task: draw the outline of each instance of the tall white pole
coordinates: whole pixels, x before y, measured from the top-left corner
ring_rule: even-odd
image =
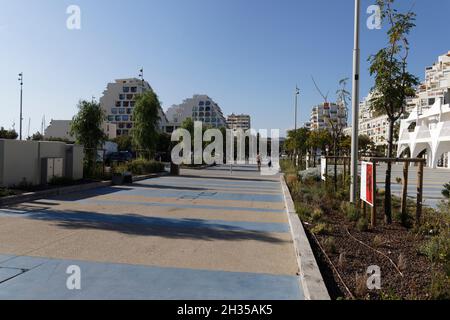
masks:
[[[359,36],[360,28],[360,0],[355,0],[355,14],[354,37],[353,67],[352,104],[352,135],[351,158],[351,176],[350,199],[350,203],[356,203],[357,199],[358,183],[358,165],[359,159],[358,154],[359,144],[358,146],[359,128],[359,97],[360,65],[360,53],[359,42],[360,34]]]
[[[22,131],[23,113],[23,73],[21,73],[19,74],[20,90],[20,121],[19,128],[20,126],[19,133],[19,140],[22,140]]]

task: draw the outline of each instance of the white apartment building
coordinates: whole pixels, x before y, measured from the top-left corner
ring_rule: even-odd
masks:
[[[70,134],[71,129],[71,125],[72,121],[70,120],[51,120],[49,126],[45,129],[44,138],[47,139],[64,139],[73,142],[77,139]],[[116,139],[116,134],[117,128],[115,124],[104,122],[102,126],[102,129],[108,138],[109,139]]]
[[[374,94],[370,93],[369,95],[360,102],[359,109],[360,113],[359,120],[359,135],[366,135],[371,139],[375,146],[380,146],[387,145],[388,138],[389,132],[389,121],[386,115],[377,116],[376,112],[373,111],[371,107],[371,100]],[[413,111],[416,105],[416,101],[415,98],[407,98],[406,115]],[[351,135],[351,127],[344,129],[344,134]]]
[[[212,100],[208,95],[195,95],[194,96],[183,101],[183,103],[179,105],[175,105],[169,108],[166,113],[168,121],[167,128],[167,132],[170,132],[180,127],[184,120],[190,118],[194,121],[200,121],[206,126],[210,126],[215,128],[226,127],[226,120],[219,105]]]
[[[312,130],[317,130],[324,129],[331,130],[331,126],[330,122],[338,124],[342,127],[347,127],[347,112],[344,107],[335,103],[326,102],[313,107],[311,115],[310,122],[306,124],[306,127]]]
[[[237,130],[241,129],[245,131],[251,129],[251,119],[250,115],[247,115],[243,114],[237,115],[233,113],[227,117],[227,127],[232,130]]]
[[[424,156],[427,160],[427,165],[432,168],[441,167],[450,168],[450,164],[449,160],[450,154],[450,50],[448,53],[439,57],[438,62],[431,67],[426,68],[426,73],[425,80],[418,89],[416,100],[416,106],[407,119],[401,121],[398,154],[399,157],[404,154],[408,154],[412,157]]]
[[[108,123],[113,124],[117,126],[116,132],[117,136],[124,135],[129,135],[133,127],[133,109],[135,105],[135,100],[136,96],[148,90],[152,90],[152,89],[148,82],[135,78],[131,78],[129,79],[119,79],[114,82],[107,85],[107,89],[104,91],[103,96],[100,100],[100,105],[106,112]],[[167,119],[162,109],[160,107],[159,114],[160,119],[159,126],[159,130],[164,133],[167,123]]]

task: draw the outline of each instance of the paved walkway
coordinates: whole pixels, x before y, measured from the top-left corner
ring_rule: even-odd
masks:
[[[296,275],[297,267],[279,177],[261,177],[252,166],[235,167],[231,176],[229,167],[219,167],[206,170],[184,170],[181,177],[165,177],[143,181],[130,186],[102,188],[62,197],[47,199],[0,209],[0,299],[303,299],[303,293]],[[67,269],[71,264],[81,268],[81,290],[68,290],[66,284],[68,278]]]

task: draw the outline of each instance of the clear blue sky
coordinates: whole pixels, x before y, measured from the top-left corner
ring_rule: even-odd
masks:
[[[18,130],[19,112],[19,89],[17,74],[22,71],[25,75],[24,100],[24,135],[27,135],[28,119],[31,118],[31,133],[38,131],[44,113],[47,119],[70,119],[75,113],[78,100],[100,97],[107,83],[117,78],[136,77],[141,66],[145,67],[145,76],[159,96],[165,109],[196,93],[206,93],[219,103],[225,114],[235,112],[252,114],[254,128],[279,128],[283,130],[293,127],[293,94],[296,83],[301,87],[301,121],[308,121],[311,106],[322,101],[311,80],[313,74],[323,91],[330,91],[330,99],[334,98],[339,79],[350,76],[352,68],[353,26],[353,0],[126,0],[42,0],[38,1],[0,0],[0,39],[2,44],[0,52],[0,85],[2,98],[0,102],[0,125],[10,128],[14,121]],[[448,17],[450,0],[397,0],[407,9],[415,2],[415,10],[418,14],[417,27],[411,37],[412,49],[410,61],[410,70],[422,79],[425,68],[450,49],[450,30]],[[362,79],[361,95],[365,96],[373,84],[368,74],[367,57],[385,45],[385,30],[367,30],[365,13],[362,22]],[[66,28],[66,8],[72,4],[80,5],[82,12],[82,30],[71,31]],[[376,0],[362,0],[363,13]]]

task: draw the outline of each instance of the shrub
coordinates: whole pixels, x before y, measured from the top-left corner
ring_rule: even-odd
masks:
[[[378,236],[375,236],[372,242],[373,242],[373,246],[376,248],[377,248],[381,247],[384,243],[384,241],[382,237],[377,235]]]
[[[120,164],[112,167],[112,174],[122,175],[123,174],[130,171],[129,170],[128,165],[124,164]]]
[[[344,214],[349,221],[353,222],[357,222],[361,217],[360,211],[352,204],[347,202],[343,202],[341,206],[341,209]]]
[[[445,264],[450,261],[450,231],[446,231],[430,239],[426,244],[421,247],[420,252],[426,256],[432,262],[444,263]]]
[[[74,183],[73,179],[66,177],[53,177],[50,182],[49,184],[55,186],[65,186],[70,185]]]
[[[299,202],[296,202],[295,205],[296,211],[299,216],[301,220],[306,221],[310,221],[311,218],[312,208],[307,205],[304,204]]]
[[[365,232],[369,230],[369,225],[368,220],[364,217],[360,217],[356,225],[357,230],[361,232]]]
[[[142,175],[160,172],[164,171],[164,164],[160,162],[155,161],[151,161],[143,159],[137,159],[127,164],[128,170],[132,172],[133,174],[138,175]]]
[[[442,191],[442,195],[448,199],[449,197],[450,199],[450,183],[448,183],[444,185],[444,189]]]
[[[320,221],[323,215],[323,211],[320,209],[318,208],[314,210],[311,216],[312,220],[312,221],[316,222]]]
[[[311,231],[313,234],[320,235],[328,234],[332,233],[333,229],[332,231],[332,227],[325,223],[320,223],[316,225]]]
[[[0,189],[0,197],[4,197],[13,195],[15,194],[12,190],[1,188]]]
[[[333,237],[328,237],[330,238],[325,239],[323,243],[324,250],[328,253],[332,254],[336,254],[337,252],[335,240]]]
[[[430,290],[431,298],[434,300],[449,300],[450,298],[450,276],[440,273],[434,273],[432,278],[432,282]]]

